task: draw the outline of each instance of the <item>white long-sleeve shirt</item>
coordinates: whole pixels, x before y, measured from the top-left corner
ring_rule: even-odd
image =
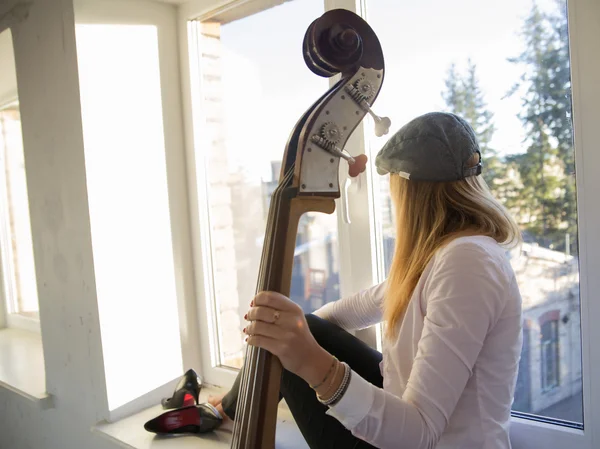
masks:
[[[347,391],[340,401],[326,412],[336,418],[356,436],[379,448],[414,449],[510,449],[508,428],[522,342],[521,298],[513,271],[504,251],[492,238],[482,236],[458,237],[437,252],[424,271],[413,293],[395,341],[384,341],[381,369],[384,380],[383,389],[373,386],[354,371]],[[381,321],[385,284],[381,284],[353,296],[326,305],[314,313],[334,323],[347,330],[364,328]]]

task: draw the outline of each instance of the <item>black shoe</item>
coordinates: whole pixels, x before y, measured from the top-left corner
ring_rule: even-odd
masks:
[[[163,409],[173,409],[196,405],[198,404],[199,395],[202,387],[202,381],[193,369],[189,369],[179,381],[171,398],[164,398],[161,402]]]
[[[222,418],[216,408],[210,404],[206,403],[165,412],[159,416],[145,423],[144,427],[147,431],[159,434],[205,433],[213,430],[221,424]]]

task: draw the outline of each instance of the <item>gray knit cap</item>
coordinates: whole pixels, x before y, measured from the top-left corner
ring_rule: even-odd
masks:
[[[379,174],[395,173],[410,180],[440,182],[457,181],[470,176],[479,175],[482,169],[480,148],[475,134],[472,128],[465,120],[454,114],[439,112],[425,114],[414,119],[405,125],[391,137],[379,152],[376,158],[375,163]],[[480,156],[480,163],[473,167],[465,167],[466,162],[472,157],[477,152]]]

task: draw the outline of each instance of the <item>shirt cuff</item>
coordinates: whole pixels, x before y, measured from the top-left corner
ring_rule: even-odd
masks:
[[[355,428],[369,413],[373,404],[374,398],[374,388],[377,388],[360,376],[354,371],[352,371],[351,379],[346,392],[338,402],[327,410],[326,414],[332,416],[342,423],[349,431]]]

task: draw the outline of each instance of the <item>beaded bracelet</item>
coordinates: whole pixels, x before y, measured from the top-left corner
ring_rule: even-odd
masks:
[[[335,405],[343,396],[347,390],[350,382],[352,370],[350,368],[345,362],[341,362],[344,368],[344,376],[342,381],[339,387],[329,399],[325,400],[321,397],[317,395],[317,399],[323,404],[327,406]]]
[[[337,404],[343,397],[348,389],[350,382],[352,374],[352,370],[348,367],[348,377],[346,381],[343,385],[341,389],[340,389],[336,399],[328,405],[333,406]]]
[[[329,377],[333,370],[336,365],[337,358],[334,356],[333,355],[332,363],[329,370],[326,375],[320,383],[316,385],[311,385],[310,387],[315,390],[323,385]]]
[[[338,403],[344,395],[348,388],[350,383],[352,372],[351,368],[345,363],[345,376],[343,381],[333,398],[330,399],[328,406],[332,406]]]

